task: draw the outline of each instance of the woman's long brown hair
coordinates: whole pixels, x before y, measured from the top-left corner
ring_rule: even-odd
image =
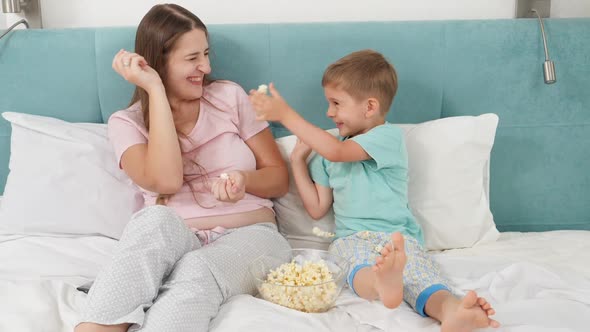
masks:
[[[143,57],[147,62],[159,75],[164,83],[167,75],[166,66],[170,52],[172,51],[176,41],[184,34],[195,29],[199,29],[203,31],[208,39],[209,37],[207,29],[203,22],[195,15],[183,7],[173,4],[160,4],[151,8],[141,21],[137,29],[135,43],[135,52]],[[147,130],[149,131],[149,95],[145,90],[137,85],[130,103],[130,106],[138,102],[140,103],[144,121]],[[183,174],[183,179],[184,183],[188,183],[198,204],[191,181],[202,176],[206,176],[206,171],[194,160],[190,161],[197,166],[201,173],[194,175],[189,175]],[[157,199],[156,204],[166,205],[167,201],[173,195],[159,194]],[[212,81],[206,74],[203,81],[203,87],[209,85]]]

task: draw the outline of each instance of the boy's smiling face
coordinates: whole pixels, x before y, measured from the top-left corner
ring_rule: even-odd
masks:
[[[358,100],[343,90],[333,85],[326,85],[324,89],[325,96],[329,104],[327,112],[327,116],[334,121],[341,137],[352,137],[366,132],[372,128],[371,124],[367,116],[368,103],[367,100]]]

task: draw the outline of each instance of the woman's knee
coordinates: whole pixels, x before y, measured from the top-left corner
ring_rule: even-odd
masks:
[[[121,238],[121,242],[136,241],[150,241],[151,243],[160,242],[164,246],[179,246],[183,248],[183,251],[191,250],[196,246],[198,241],[185,224],[183,220],[173,209],[163,206],[156,205],[147,207],[135,213],[127,225]]]
[[[166,206],[160,205],[151,205],[144,208],[138,211],[133,215],[131,219],[134,220],[157,219],[175,219],[180,218],[173,209]]]
[[[269,223],[265,223],[258,225],[262,232],[267,238],[269,243],[272,243],[275,248],[274,250],[278,250],[283,251],[285,250],[290,251],[291,247],[287,240],[282,234],[278,232],[276,225]]]
[[[215,280],[210,268],[206,260],[203,256],[203,252],[200,250],[193,250],[183,255],[174,266],[174,269],[171,273],[168,279],[168,283],[193,282],[198,281],[202,282],[205,280]]]
[[[149,227],[155,227],[162,228],[161,225],[167,226],[165,228],[178,227],[186,228],[181,217],[172,209],[168,207],[159,205],[154,205],[143,208],[132,216],[130,221],[125,228],[133,228],[138,227],[142,228]]]

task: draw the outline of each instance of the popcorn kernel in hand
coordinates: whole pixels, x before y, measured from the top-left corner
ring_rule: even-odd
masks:
[[[259,85],[259,86],[257,90],[258,93],[262,93],[267,94],[268,90],[268,86],[266,84],[263,84]]]
[[[226,173],[221,173],[220,176],[220,178],[225,180],[229,179],[229,175]]]

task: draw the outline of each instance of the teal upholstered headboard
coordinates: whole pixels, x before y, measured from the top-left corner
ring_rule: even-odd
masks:
[[[396,66],[401,84],[390,115],[390,120],[399,123],[416,123],[448,116],[471,115],[493,112],[501,117],[492,156],[491,173],[491,207],[499,230],[537,231],[555,229],[590,229],[590,56],[590,19],[547,20],[546,25],[550,54],[556,65],[558,82],[553,85],[544,85],[541,67],[544,57],[538,22],[534,20],[515,20],[345,23],[307,24],[211,25],[210,29],[214,77],[235,80],[247,90],[273,80],[288,100],[308,119],[326,129],[332,124],[325,116],[326,105],[320,84],[321,75],[328,64],[354,50],[372,48],[384,53]],[[134,28],[100,28],[91,29],[17,31],[0,41],[0,111],[14,111],[52,116],[71,121],[104,122],[112,112],[127,106],[133,89],[110,69],[112,57],[120,48],[133,49]],[[0,189],[4,187],[9,155],[9,125],[0,119]],[[276,136],[288,134],[283,128],[275,126],[273,130]]]

